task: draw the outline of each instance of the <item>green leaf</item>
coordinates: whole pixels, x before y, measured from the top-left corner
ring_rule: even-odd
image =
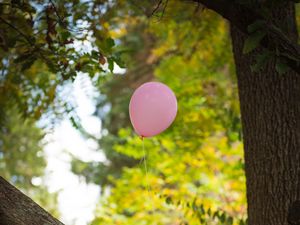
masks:
[[[205,213],[205,210],[203,204],[201,204],[199,208],[200,213],[203,214]]]
[[[111,49],[114,45],[115,47],[115,42],[112,38],[108,38],[107,40],[106,38],[106,43],[108,48]]]
[[[245,225],[246,224],[244,220],[240,220],[239,225]]]
[[[172,198],[169,196],[168,196],[165,201],[166,201],[167,204],[172,204]]]
[[[92,58],[97,59],[99,58],[99,52],[94,50],[92,50],[91,54]]]
[[[258,20],[253,23],[249,25],[247,29],[249,33],[252,33],[260,29],[265,25],[265,21],[263,20]]]
[[[259,30],[249,36],[245,41],[243,51],[244,54],[250,53],[252,51],[256,48],[257,48],[261,40],[265,37],[266,33],[267,32]]]
[[[283,61],[279,61],[277,62],[276,63],[275,70],[276,68],[276,70],[280,75],[286,73],[289,69],[288,65],[284,62]]]
[[[207,212],[208,215],[211,216],[211,209],[209,208]]]
[[[223,212],[219,218],[222,223],[224,223],[226,218],[225,212],[224,214]]]
[[[115,43],[113,39],[112,38],[108,38],[104,41],[99,43],[99,48],[101,49],[101,53],[105,54],[103,55],[111,54],[112,50],[112,49],[115,45]]]
[[[126,68],[126,66],[124,62],[118,54],[117,56],[113,57],[113,59],[117,65],[121,68]]]
[[[114,66],[114,60],[111,58],[107,58],[108,66],[108,67],[111,73],[112,72],[113,74]]]
[[[25,71],[25,70],[30,68],[32,66],[36,59],[36,57],[31,57],[25,61],[22,65],[21,71]]]
[[[67,39],[71,37],[71,33],[68,31],[65,30],[61,32],[60,35],[63,41],[67,41]]]
[[[26,53],[21,55],[14,60],[14,63],[19,63],[23,62],[29,58],[32,54],[33,53],[27,53],[29,52]]]
[[[227,220],[227,224],[230,225],[234,224],[233,223],[233,218],[231,217],[230,216]]]
[[[10,48],[14,47],[17,41],[17,38],[19,37],[15,36],[12,35],[11,37],[7,39],[7,46]]]
[[[271,57],[272,56],[270,52],[269,51],[265,51],[261,54],[258,54],[256,57],[256,62],[255,64],[250,66],[252,72],[258,72],[268,61]]]

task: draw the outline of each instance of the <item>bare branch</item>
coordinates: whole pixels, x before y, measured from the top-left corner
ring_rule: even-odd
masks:
[[[154,9],[151,14],[152,17],[160,7],[162,3],[162,0],[160,0]]]

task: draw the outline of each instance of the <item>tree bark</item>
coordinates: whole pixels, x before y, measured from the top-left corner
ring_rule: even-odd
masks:
[[[252,53],[246,55],[242,53],[244,42],[247,36],[239,29],[232,24],[231,31],[233,49],[237,75],[241,111],[245,157],[245,168],[247,184],[248,220],[248,225],[300,225],[300,221],[299,217],[300,213],[300,156],[300,76],[293,71],[291,71],[286,74],[278,74],[275,69],[276,59],[270,59],[266,66],[258,72],[252,72],[250,66],[254,64],[257,56],[263,49],[259,48]],[[297,37],[294,3],[286,2],[275,8],[269,8],[272,12],[271,20],[275,23],[280,24],[287,36],[296,43]],[[248,18],[240,18],[241,22]]]
[[[54,218],[37,204],[32,200],[10,184],[6,181],[0,176],[0,225],[63,225],[61,222]]]

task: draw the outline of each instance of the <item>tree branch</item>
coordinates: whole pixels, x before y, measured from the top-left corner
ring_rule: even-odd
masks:
[[[21,192],[10,184],[4,179],[0,175],[0,225],[63,225],[61,222],[54,218],[47,212],[34,202],[28,197]]]
[[[229,21],[232,25],[236,27],[242,32],[248,35],[251,35],[248,31],[248,26],[259,20],[264,21],[264,26],[263,28],[266,33],[265,38],[260,42],[261,46],[273,52],[277,51],[276,52],[279,57],[284,60],[289,67],[299,74],[300,74],[300,46],[286,35],[277,27],[271,22],[267,21],[260,15],[252,9],[229,0],[192,0],[195,2],[199,2],[209,9],[213,10],[222,16]]]

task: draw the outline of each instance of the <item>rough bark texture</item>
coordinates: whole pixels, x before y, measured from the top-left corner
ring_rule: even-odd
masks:
[[[6,181],[0,176],[0,225],[64,225],[53,217],[47,212],[25,195]]]
[[[253,53],[243,55],[242,50],[246,35],[232,25],[231,30],[233,49],[237,72],[245,151],[245,166],[247,182],[248,217],[249,225],[300,225],[300,221],[299,217],[300,213],[300,156],[300,76],[293,71],[281,75],[275,72],[275,59],[270,60],[268,64],[259,72],[251,72],[250,65],[254,65],[256,56],[263,49],[259,49]],[[273,13],[271,20],[286,32],[287,36],[296,43],[297,37],[294,12],[294,4],[286,2],[275,8],[271,9]]]

